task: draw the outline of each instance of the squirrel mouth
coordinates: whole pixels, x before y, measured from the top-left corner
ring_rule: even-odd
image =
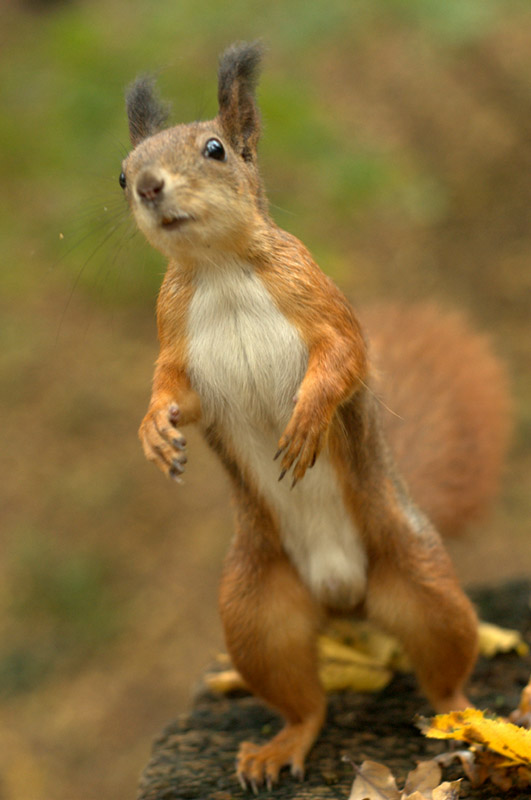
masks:
[[[184,224],[192,219],[191,215],[184,212],[178,212],[180,213],[165,214],[161,219],[161,227],[165,230],[175,230],[179,228]]]

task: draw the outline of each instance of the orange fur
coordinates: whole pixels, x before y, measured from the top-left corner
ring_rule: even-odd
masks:
[[[459,533],[465,525],[484,514],[497,491],[508,439],[510,414],[507,378],[500,362],[493,354],[486,337],[473,332],[460,314],[444,312],[432,304],[409,307],[398,304],[385,304],[365,310],[361,315],[369,337],[372,361],[375,366],[373,388],[383,401],[381,415],[384,432],[398,466],[413,496],[441,533],[448,535]]]
[[[144,81],[132,90],[128,103],[134,150],[123,164],[127,195],[140,229],[171,260],[158,300],[159,353],[150,405],[139,432],[146,453],[166,474],[178,479],[184,468],[184,439],[176,426],[196,422],[232,480],[237,532],[226,562],[220,590],[220,610],[230,655],[249,687],[283,714],[287,726],[266,745],[242,744],[236,766],[241,783],[254,787],[275,782],[283,765],[302,777],[304,760],[322,724],[325,703],[317,672],[316,635],[324,614],[361,604],[369,617],[400,638],[412,660],[424,691],[438,711],[466,705],[463,689],[477,652],[476,614],[459,586],[433,521],[445,532],[455,532],[486,505],[495,491],[507,428],[506,389],[502,371],[483,340],[458,319],[429,308],[404,309],[394,305],[367,314],[369,350],[357,318],[344,296],[319,269],[302,243],[277,227],[269,216],[255,158],[260,124],[253,96],[259,52],[254,45],[232,47],[221,61],[219,83],[220,115],[213,121],[183,125],[151,135],[163,113]],[[309,530],[299,530],[284,487],[270,478],[277,435],[281,478],[292,469],[294,492],[291,506],[303,514],[295,499],[303,497],[319,520],[306,517]],[[220,348],[209,312],[232,339]],[[328,494],[312,506],[321,480]],[[243,376],[236,395],[225,375],[238,379]],[[321,549],[323,536],[332,549],[332,559]],[[285,341],[298,352],[291,362]],[[231,418],[231,401],[242,417]],[[207,149],[213,136],[217,142],[215,152]]]

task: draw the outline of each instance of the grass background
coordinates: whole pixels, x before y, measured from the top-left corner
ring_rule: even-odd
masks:
[[[177,488],[144,462],[135,433],[147,405],[156,344],[154,305],[165,263],[133,230],[118,183],[121,159],[128,147],[122,90],[139,71],[156,72],[163,94],[172,100],[175,123],[215,115],[217,56],[232,40],[262,38],[268,49],[259,96],[264,120],[262,165],[275,219],[302,239],[357,306],[376,298],[437,299],[443,306],[464,308],[479,327],[489,331],[513,378],[516,427],[502,498],[491,520],[451,547],[461,576],[471,584],[530,573],[531,455],[530,299],[531,17],[526,0],[281,0],[220,2],[122,0],[59,2],[4,0],[0,30],[1,165],[0,384],[3,442],[0,457],[1,506],[0,617],[0,797],[10,800],[103,800],[134,796],[137,775],[147,759],[151,739],[186,703],[199,672],[222,644],[216,612],[216,584],[231,528],[224,475],[192,431],[186,485]]]

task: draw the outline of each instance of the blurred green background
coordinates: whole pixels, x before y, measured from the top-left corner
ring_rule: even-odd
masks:
[[[1,111],[0,405],[3,419],[0,590],[0,797],[4,800],[105,800],[134,796],[137,776],[147,759],[152,736],[185,705],[201,670],[222,644],[216,612],[216,584],[231,528],[225,479],[197,435],[190,432],[187,484],[176,488],[144,461],[135,433],[148,401],[156,343],[154,304],[165,263],[134,231],[117,180],[128,145],[122,91],[139,71],[155,71],[176,123],[215,115],[217,56],[232,40],[262,38],[268,49],[259,96],[264,120],[261,163],[276,221],[301,238],[358,307],[376,298],[436,299],[445,307],[465,309],[478,327],[489,331],[513,378],[516,427],[502,498],[491,519],[451,547],[461,576],[470,584],[530,573],[531,443],[530,310],[531,20],[529,0],[240,0],[236,2],[120,0],[61,2],[3,0],[0,25]]]

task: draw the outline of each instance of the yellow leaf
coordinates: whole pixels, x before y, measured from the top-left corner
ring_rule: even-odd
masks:
[[[524,656],[528,653],[529,648],[522,638],[519,632],[515,630],[502,628],[493,624],[481,622],[479,626],[479,643],[480,653],[488,658],[491,658],[498,653],[503,653],[515,650],[520,656]]]
[[[327,636],[320,636],[318,644],[320,660],[319,674],[325,690],[329,692],[350,689],[357,691],[377,692],[384,688],[390,681],[393,673],[378,661]]]
[[[227,694],[236,691],[247,690],[247,687],[241,675],[235,669],[231,669],[220,672],[210,673],[205,676],[205,682],[210,690],[218,694]]]
[[[472,745],[482,745],[504,757],[506,763],[531,764],[531,732],[503,720],[486,718],[483,712],[476,709],[466,709],[465,711],[455,712],[435,716],[432,720],[421,723],[421,728],[427,737],[434,738],[463,740]]]
[[[326,692],[343,691],[347,689],[362,692],[377,692],[382,690],[390,681],[392,677],[392,672],[381,667],[353,664],[341,664],[327,663],[321,665],[319,671],[320,678]]]
[[[362,664],[366,665],[387,666],[387,662],[351,646],[346,645],[327,635],[323,635],[319,637],[318,644],[319,655],[321,659],[350,663]]]
[[[402,646],[395,638],[381,631],[369,622],[359,620],[335,619],[328,626],[326,632],[329,637],[358,652],[364,653],[384,666],[401,670],[404,657]]]

